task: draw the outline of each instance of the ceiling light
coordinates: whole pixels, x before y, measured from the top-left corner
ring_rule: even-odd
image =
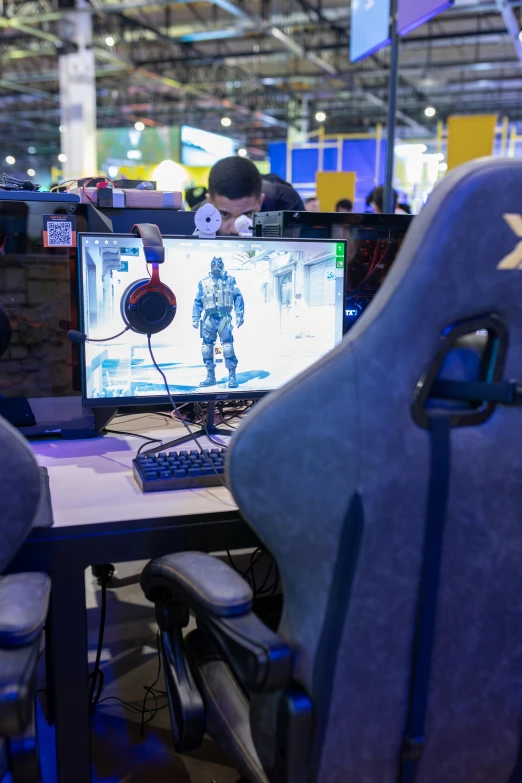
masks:
[[[326,118],[326,116],[325,112],[321,111],[320,111],[316,113],[315,117],[316,121],[320,123],[325,122]]]
[[[32,155],[36,153],[36,151],[35,147],[31,146],[27,150],[29,154]]]
[[[519,39],[522,43],[522,29],[519,34]]]
[[[441,164],[440,162],[438,168],[440,172],[446,172],[448,169],[448,165],[446,162],[442,162]]]
[[[60,153],[58,156],[58,158],[59,162],[63,163],[67,162],[67,157],[64,153]]]
[[[431,118],[435,116],[436,114],[436,109],[433,107],[427,107],[424,112],[426,117]]]
[[[110,47],[112,47],[115,45],[115,41],[113,37],[111,36],[107,36],[105,40],[106,45]]]
[[[221,120],[221,125],[224,127],[230,127],[232,123],[232,120],[228,117],[223,117]]]
[[[36,171],[34,169],[30,168],[27,171],[27,173],[29,177],[33,177],[36,175]]]
[[[246,149],[242,148],[238,149],[238,154],[241,157],[246,157],[247,155],[248,154]]]
[[[111,179],[112,179],[116,178],[119,172],[119,170],[118,166],[114,165],[110,165],[108,168],[108,174]]]
[[[65,133],[66,129],[67,128],[63,125],[60,125],[59,128],[60,133]]]
[[[10,165],[14,165],[16,161],[14,157],[12,156],[7,156],[5,160],[6,160],[6,163]]]
[[[137,121],[134,126],[137,131],[143,131],[145,128],[145,124],[141,121]]]

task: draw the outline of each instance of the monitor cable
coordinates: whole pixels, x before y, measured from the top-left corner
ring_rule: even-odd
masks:
[[[193,432],[187,422],[181,414],[178,407],[173,398],[171,393],[166,375],[158,364],[154,355],[151,342],[151,336],[149,333],[147,336],[148,347],[152,362],[154,366],[161,376],[164,384],[169,401],[177,417],[183,424],[188,433],[200,452],[201,455],[206,461],[220,481],[220,483],[226,490],[228,488],[225,483],[222,475],[218,473],[212,461],[201,445],[197,437],[197,433]],[[202,428],[206,429],[205,424]]]

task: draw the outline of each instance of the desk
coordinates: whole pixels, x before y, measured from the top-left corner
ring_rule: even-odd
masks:
[[[52,579],[51,607],[47,629],[47,670],[48,686],[53,694],[56,719],[57,768],[59,783],[91,783],[90,732],[85,585],[85,569],[92,565],[152,558],[171,552],[189,550],[218,551],[256,546],[258,542],[254,534],[243,521],[228,490],[221,488],[142,494],[132,478],[131,462],[141,441],[131,436],[108,434],[102,438],[74,441],[39,441],[31,444],[39,464],[48,468],[54,519],[53,527],[34,530],[11,565],[10,571],[45,571]],[[158,429],[158,418],[135,417],[112,424],[113,429],[131,430],[167,440],[183,432],[166,421]]]

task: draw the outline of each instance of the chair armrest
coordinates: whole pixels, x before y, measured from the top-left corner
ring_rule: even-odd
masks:
[[[48,611],[50,594],[50,579],[46,574],[36,573],[21,573],[0,577],[0,648],[16,648],[25,646],[31,643],[40,636],[46,621]]]
[[[142,572],[141,585],[146,597],[156,604],[158,615],[158,605],[184,607],[195,615],[199,626],[208,634],[227,660],[237,677],[249,692],[274,691],[284,688],[291,679],[293,664],[293,655],[286,643],[262,623],[252,611],[252,593],[250,587],[240,575],[224,562],[204,553],[191,552],[169,555],[150,562]]]
[[[155,559],[146,566],[141,577],[141,586],[147,598],[154,603],[165,591],[171,598],[188,605],[190,609],[198,609],[217,617],[231,617],[246,614],[251,610],[253,597],[250,586],[239,574],[218,558],[199,552],[184,552],[170,555]]]

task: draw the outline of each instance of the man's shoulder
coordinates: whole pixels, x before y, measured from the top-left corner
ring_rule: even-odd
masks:
[[[304,211],[304,205],[301,198],[295,189],[291,186],[282,182],[275,182],[267,180],[263,180],[263,190],[265,194],[265,202],[264,211],[289,210],[300,211]]]

